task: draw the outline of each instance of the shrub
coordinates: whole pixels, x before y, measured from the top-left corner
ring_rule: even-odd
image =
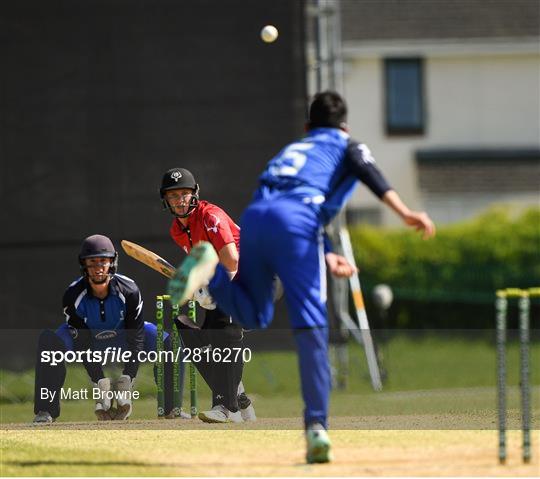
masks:
[[[509,209],[493,208],[471,221],[440,227],[435,238],[425,241],[409,230],[382,229],[364,225],[351,228],[351,239],[357,263],[360,269],[360,278],[369,303],[369,293],[376,283],[388,283],[394,291],[395,305],[392,310],[391,325],[395,327],[420,328],[484,328],[493,326],[493,303],[495,290],[500,288],[515,287],[525,288],[540,285],[540,208],[527,209],[518,215],[512,215]]]

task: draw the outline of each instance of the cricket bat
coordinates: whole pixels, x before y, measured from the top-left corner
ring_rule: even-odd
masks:
[[[126,240],[122,240],[121,245],[124,251],[130,256],[136,260],[146,265],[165,276],[168,278],[173,278],[177,269],[167,261],[155,253],[135,243]]]

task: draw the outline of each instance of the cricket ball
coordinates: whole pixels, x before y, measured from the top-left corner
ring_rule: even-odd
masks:
[[[267,25],[262,28],[262,29],[260,33],[261,38],[264,42],[269,43],[271,43],[275,41],[278,37],[278,31],[276,27],[272,25]]]

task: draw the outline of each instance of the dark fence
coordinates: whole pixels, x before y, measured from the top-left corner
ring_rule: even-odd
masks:
[[[177,264],[181,252],[167,236],[171,216],[161,210],[158,189],[163,172],[176,165],[192,170],[201,184],[201,197],[223,206],[237,220],[250,198],[262,168],[277,150],[302,132],[305,103],[304,21],[302,0],[240,1],[205,0],[185,2],[166,0],[139,1],[117,0],[53,1],[25,0],[3,3],[0,10],[2,73],[0,77],[1,144],[0,203],[2,284],[0,295],[3,329],[53,327],[62,322],[61,299],[64,289],[78,274],[77,254],[82,238],[98,232],[110,236],[118,247],[122,238],[141,243]],[[146,302],[146,317],[152,318],[152,298],[165,288],[165,279],[120,253],[120,271],[138,281]],[[265,44],[258,38],[261,27],[271,22],[281,31],[277,43]],[[3,353],[12,353],[5,344]]]

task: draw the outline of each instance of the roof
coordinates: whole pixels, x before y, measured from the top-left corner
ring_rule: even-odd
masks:
[[[407,39],[424,39],[503,38],[529,37],[540,36],[540,2],[536,0],[340,0],[343,41]]]

